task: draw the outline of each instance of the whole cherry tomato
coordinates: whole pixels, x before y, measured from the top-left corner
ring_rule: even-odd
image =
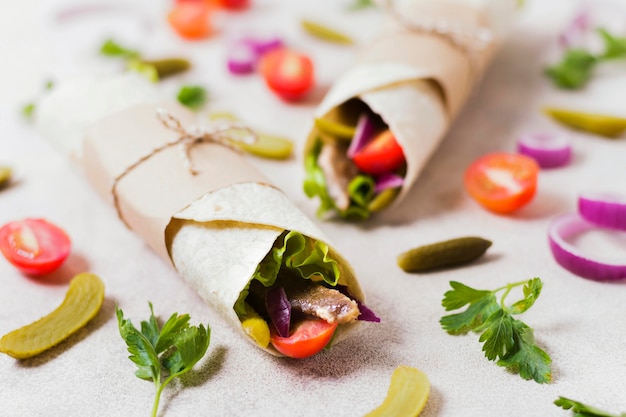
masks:
[[[54,271],[64,262],[70,253],[71,245],[70,238],[62,229],[43,219],[28,218],[23,220],[7,223],[0,230],[0,250],[8,261],[24,273],[30,275],[42,275]]]
[[[484,156],[472,163],[466,171],[464,177],[465,187],[470,196],[486,208],[494,212],[505,214],[516,210],[528,203],[533,197],[536,191],[539,166],[533,159],[520,154],[500,153],[493,153]]]
[[[296,100],[301,98],[310,91],[314,84],[314,69],[313,64],[310,58],[304,55],[285,48],[281,48],[272,50],[264,55],[260,64],[260,71],[268,87],[279,96],[286,100]]]
[[[173,8],[168,15],[168,21],[171,27],[183,38],[191,40],[195,40],[204,38],[211,34],[212,28],[210,19],[213,7],[206,2],[202,1],[179,1],[174,4]]]

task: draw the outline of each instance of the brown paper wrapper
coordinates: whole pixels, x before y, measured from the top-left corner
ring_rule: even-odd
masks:
[[[326,236],[279,190],[268,184],[265,178],[247,162],[242,154],[226,146],[213,143],[199,143],[193,146],[189,154],[197,174],[193,175],[185,164],[184,154],[178,145],[154,152],[158,148],[177,139],[180,134],[166,128],[157,117],[157,109],[162,108],[180,120],[183,127],[195,123],[195,115],[175,103],[161,103],[135,106],[103,119],[88,130],[83,147],[82,164],[88,179],[103,198],[113,204],[112,184],[116,183],[117,209],[121,219],[163,258],[171,262],[182,276],[206,302],[222,313],[234,326],[244,333],[239,319],[233,309],[241,291],[246,288],[257,266],[269,252],[277,239],[285,230],[296,231],[312,239],[323,241],[329,245],[331,257],[336,260],[341,272],[340,284],[348,286],[350,294],[364,302],[364,295],[350,265],[328,242]],[[339,326],[334,342],[342,340],[357,323]],[[268,352],[279,355],[270,345]],[[136,166],[146,155],[151,155]]]

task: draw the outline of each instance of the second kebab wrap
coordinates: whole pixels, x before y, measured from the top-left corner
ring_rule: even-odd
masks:
[[[363,219],[399,200],[407,193],[471,93],[500,43],[504,27],[509,24],[516,7],[516,0],[412,0],[396,4],[385,3],[389,18],[381,33],[362,50],[355,65],[335,83],[316,111],[314,122],[308,133],[305,149],[305,193],[320,200],[318,215],[333,213],[343,218]]]
[[[222,143],[214,143],[220,133],[206,133],[196,128],[186,129],[196,122],[194,114],[172,103],[138,105],[104,118],[89,129],[83,144],[81,161],[88,179],[99,193],[113,204],[124,223],[143,238],[161,257],[171,262],[181,275],[207,303],[215,308],[250,340],[269,353],[294,357],[306,357],[317,353],[329,343],[339,342],[353,329],[359,319],[373,319],[363,304],[364,295],[350,265],[330,244],[321,231],[289,201],[283,193],[269,184],[239,153]],[[299,332],[316,339],[304,346],[295,344],[291,338]]]

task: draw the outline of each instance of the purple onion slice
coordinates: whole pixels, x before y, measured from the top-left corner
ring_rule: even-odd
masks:
[[[621,263],[605,262],[597,260],[585,255],[576,247],[567,241],[570,238],[580,234],[597,228],[597,226],[585,220],[577,214],[566,214],[554,219],[549,227],[548,234],[550,248],[555,259],[562,267],[575,274],[585,278],[600,281],[614,281],[626,278],[626,263]]]
[[[357,152],[358,152],[370,141],[373,136],[375,128],[374,124],[371,118],[367,114],[363,113],[359,118],[356,128],[355,133],[353,137],[347,152],[347,156],[352,159]]]
[[[258,57],[254,50],[246,44],[240,42],[235,44],[234,44],[229,54],[227,61],[227,67],[230,73],[236,75],[242,75],[252,73],[255,69]]]
[[[597,225],[615,229],[626,230],[626,196],[621,196],[603,193],[586,193],[578,197],[578,204],[579,214],[588,221]]]
[[[404,186],[404,178],[396,174],[392,173],[386,173],[379,176],[375,179],[375,185],[374,192],[378,193],[387,189],[392,188],[396,188]]]
[[[569,163],[572,151],[569,139],[563,135],[559,135],[543,133],[535,133],[531,134],[524,134],[519,137],[517,145],[519,153],[525,155],[534,159],[541,168],[554,168],[563,166]]]
[[[284,288],[280,287],[276,288],[272,288],[267,291],[266,298],[266,308],[275,329],[280,337],[289,337],[291,314],[291,306],[286,295]]]

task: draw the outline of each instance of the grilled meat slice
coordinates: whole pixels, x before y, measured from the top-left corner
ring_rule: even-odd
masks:
[[[348,185],[352,179],[358,175],[358,169],[350,159],[346,156],[347,148],[344,144],[340,144],[335,141],[328,143],[324,143],[318,159],[318,164],[324,173],[326,180],[326,184],[329,195],[340,210],[346,210],[350,204],[350,198],[348,192]]]
[[[286,286],[285,290],[292,309],[299,311],[306,315],[317,317],[331,323],[337,322],[341,324],[353,321],[359,316],[360,312],[357,303],[337,290],[328,288],[316,283],[308,283],[305,285],[300,285],[297,287],[290,285]]]

